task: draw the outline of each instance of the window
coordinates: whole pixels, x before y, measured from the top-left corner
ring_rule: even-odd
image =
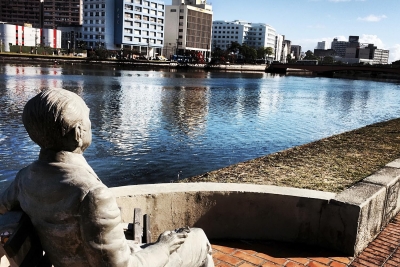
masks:
[[[170,12],[176,12],[176,9],[171,9]]]

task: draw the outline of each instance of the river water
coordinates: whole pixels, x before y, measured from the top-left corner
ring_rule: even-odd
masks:
[[[85,101],[91,110],[93,142],[84,155],[103,182],[109,186],[167,182],[200,174],[236,163],[272,153],[374,123],[400,117],[400,83],[313,77],[286,76],[261,73],[187,71],[174,69],[154,70],[132,70],[106,66],[87,66],[81,65],[57,66],[15,65],[3,64],[0,68],[0,188],[5,186],[14,178],[17,171],[37,158],[39,149],[29,138],[21,122],[21,115],[25,102],[43,89],[57,87],[77,92]]]

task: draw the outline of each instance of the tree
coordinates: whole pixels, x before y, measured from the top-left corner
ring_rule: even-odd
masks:
[[[306,53],[306,57],[305,55],[304,60],[318,60],[319,58],[313,54],[314,53],[310,50],[309,49]]]
[[[400,60],[398,60],[393,62],[392,61],[392,65],[400,65]]]
[[[333,64],[334,62],[334,61],[333,57],[329,56],[325,56],[322,61],[323,63],[328,64]]]
[[[271,47],[266,47],[266,51],[267,57],[271,57],[269,56],[273,54],[273,48]]]
[[[227,49],[228,52],[239,53],[237,52],[241,49],[241,45],[238,42],[234,41],[236,42],[231,42],[231,43]]]

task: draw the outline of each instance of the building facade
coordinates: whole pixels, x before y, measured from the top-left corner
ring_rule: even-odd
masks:
[[[219,20],[221,21],[213,21],[212,32],[212,50],[219,48],[223,50],[228,49],[232,42],[236,42],[242,46],[247,41],[249,29],[252,27],[248,22],[236,20],[231,22],[229,21],[225,21]]]
[[[302,50],[300,45],[291,45],[291,50],[290,50],[293,55],[296,60],[300,60],[301,58],[301,56]]]
[[[44,40],[44,46],[49,47],[56,49],[61,48],[61,31],[54,29],[46,29],[34,28],[29,25],[23,26],[19,25],[7,24],[0,24],[0,39],[1,51],[10,52],[10,45],[14,46],[27,47],[31,47],[33,50],[40,45],[40,40]]]
[[[67,1],[63,0],[17,0],[2,0],[0,3],[0,21],[8,23],[22,26],[28,23],[37,28],[56,28],[64,26],[75,26],[82,25],[82,0],[71,0]]]
[[[323,50],[327,49],[326,42],[324,41],[319,42],[317,44],[317,48],[315,49]]]
[[[85,42],[88,49],[97,49],[104,48],[110,50],[116,50],[129,49],[134,51],[147,57],[153,57],[161,52],[164,42],[165,5],[163,1],[157,0],[84,0],[83,7],[83,25],[81,33],[82,38],[76,40]]]
[[[225,50],[230,46],[232,42],[236,42],[241,45],[245,44],[256,49],[263,47],[269,47],[273,48],[275,54],[276,44],[276,37],[277,35],[275,29],[269,25],[262,23],[251,23],[244,21],[236,20],[231,22],[229,21],[213,21],[212,37],[213,49],[218,47],[223,50]]]
[[[211,5],[207,4],[206,0],[173,0],[172,5],[166,6],[165,21],[165,43],[163,55],[168,58],[175,54],[182,55],[186,53],[199,53],[204,58],[208,57],[211,49],[211,37],[213,13]]]
[[[345,57],[346,53],[346,49],[348,46],[348,42],[346,41],[338,41],[337,37],[336,39],[335,37],[331,44],[331,49],[335,50],[337,56],[340,57]]]

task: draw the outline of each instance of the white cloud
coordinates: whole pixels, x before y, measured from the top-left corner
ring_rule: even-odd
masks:
[[[385,46],[383,42],[377,35],[373,35],[363,34],[360,38],[360,43],[370,44],[374,44],[379,49],[385,49]]]
[[[395,45],[389,49],[389,62],[391,62],[395,61],[400,60],[400,44],[397,44]]]
[[[331,2],[348,2],[352,0],[350,0],[328,0]]]
[[[378,22],[382,20],[382,19],[386,19],[388,17],[385,15],[381,15],[379,16],[373,15],[372,14],[366,17],[358,17],[358,19],[356,20],[371,22]]]

